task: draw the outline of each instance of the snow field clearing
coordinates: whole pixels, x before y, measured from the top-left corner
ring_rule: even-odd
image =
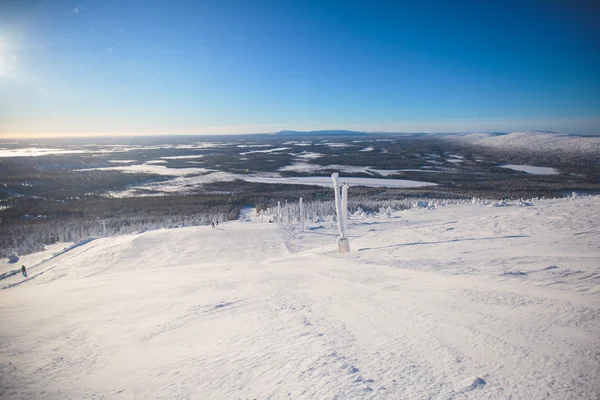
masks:
[[[528,173],[528,174],[545,175],[554,175],[559,173],[553,168],[547,167],[530,166],[528,165],[520,165],[508,164],[506,165],[500,165],[500,167]]]
[[[529,399],[533,398],[596,399],[600,391],[598,350],[600,343],[600,254],[599,237],[600,197],[538,201],[532,207],[468,205],[403,211],[390,218],[354,219],[348,224],[352,254],[335,254],[336,228],[312,226],[306,232],[280,224],[228,222],[217,226],[174,229],[97,239],[37,265],[32,271],[48,271],[33,279],[0,292],[0,397],[16,399],[108,398],[112,399],[199,398],[234,399],[259,398],[325,399]]]
[[[417,187],[436,186],[437,184],[428,182],[411,180],[398,179],[365,178],[355,177],[340,177],[340,181],[355,186],[380,187],[395,187],[399,188],[410,187]],[[331,178],[322,176],[300,177],[274,177],[250,176],[242,179],[248,182],[268,183],[277,184],[289,184],[331,187]]]

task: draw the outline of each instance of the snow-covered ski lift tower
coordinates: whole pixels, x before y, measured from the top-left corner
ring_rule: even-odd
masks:
[[[335,198],[336,217],[337,219],[339,236],[337,241],[338,243],[338,253],[349,253],[350,251],[349,242],[346,233],[347,207],[347,192],[348,186],[345,182],[341,188],[341,193],[340,195],[339,173],[333,173],[332,176]]]

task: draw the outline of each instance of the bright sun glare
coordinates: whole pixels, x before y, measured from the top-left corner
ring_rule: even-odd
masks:
[[[7,61],[5,53],[5,42],[4,38],[0,37],[0,76],[2,76],[6,74],[8,69]]]
[[[8,51],[8,44],[5,38],[0,36],[0,77],[8,75],[13,66],[14,62],[14,56],[9,56]]]

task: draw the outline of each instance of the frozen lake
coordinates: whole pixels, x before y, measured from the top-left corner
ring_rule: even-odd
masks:
[[[400,188],[411,188],[431,186],[437,186],[434,183],[410,180],[394,179],[362,178],[356,177],[340,177],[340,182],[355,186],[381,187]],[[280,184],[312,185],[328,187],[332,187],[332,178],[325,176],[314,176],[310,177],[244,177],[243,179],[249,182]]]

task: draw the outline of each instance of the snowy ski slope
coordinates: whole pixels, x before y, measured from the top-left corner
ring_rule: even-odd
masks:
[[[324,225],[300,233],[297,227],[247,221],[255,214],[250,208],[241,222],[220,223],[217,228],[199,227],[165,230],[93,240],[45,261],[48,256],[30,256],[30,280],[16,274],[0,280],[0,393],[1,399],[540,399],[598,399],[600,391],[600,197],[536,201],[531,207],[468,205],[404,211],[387,218],[354,219],[348,224],[352,254],[335,254],[335,229]],[[21,266],[1,264],[2,272]]]

